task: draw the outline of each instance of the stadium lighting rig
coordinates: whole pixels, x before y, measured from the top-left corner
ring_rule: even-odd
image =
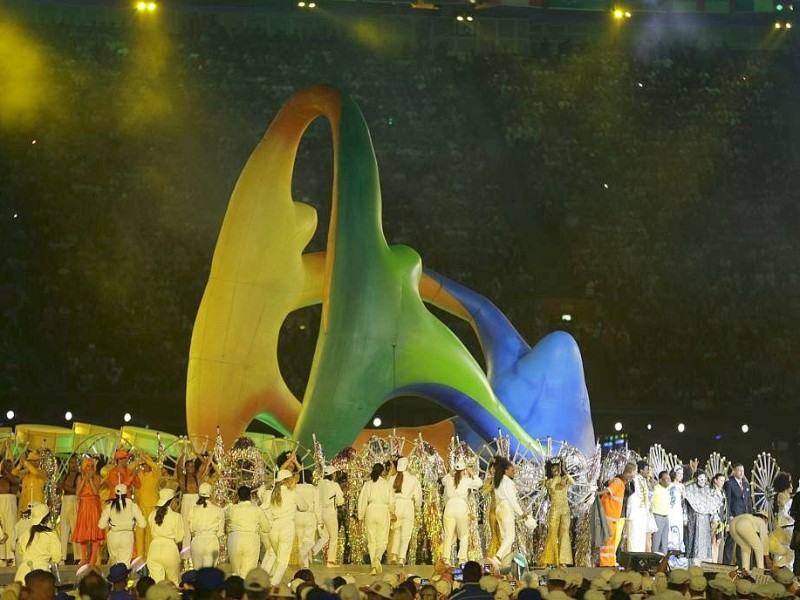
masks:
[[[621,7],[615,7],[612,11],[612,15],[615,20],[621,21],[625,19],[631,19],[632,15],[631,11]]]
[[[135,5],[137,12],[142,13],[153,13],[157,8],[157,3],[152,1],[148,2],[140,1]]]

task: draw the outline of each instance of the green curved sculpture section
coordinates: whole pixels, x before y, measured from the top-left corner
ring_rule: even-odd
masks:
[[[335,452],[350,444],[379,406],[399,388],[421,384],[429,384],[451,388],[469,396],[520,441],[533,448],[536,444],[498,401],[480,367],[457,337],[426,308],[419,293],[422,264],[419,254],[407,246],[388,246],[383,233],[381,219],[381,200],[378,169],[367,125],[359,109],[351,99],[344,97],[341,107],[335,162],[334,195],[326,258],[332,266],[324,284],[325,310],[309,382],[294,437],[307,444],[314,433],[327,452]]]

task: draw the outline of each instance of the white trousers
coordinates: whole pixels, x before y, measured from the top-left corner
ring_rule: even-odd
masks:
[[[413,501],[405,498],[396,497],[395,504],[395,512],[396,520],[393,526],[393,530],[392,546],[390,554],[397,557],[401,564],[405,564],[408,552],[408,548],[412,533],[415,515],[415,507]]]
[[[496,514],[499,527],[500,542],[499,547],[496,553],[496,557],[501,560],[511,552],[515,538],[515,517],[512,509],[504,504],[500,504],[496,509]]]
[[[452,555],[452,548],[456,535],[459,541],[458,559],[459,563],[466,562],[468,557],[469,541],[469,508],[467,502],[460,498],[453,498],[448,501],[445,507],[443,518],[443,528],[444,532],[443,549],[443,557],[448,563]]]
[[[751,555],[754,554],[757,568],[764,570],[764,554],[769,551],[768,535],[765,524],[758,523],[759,519],[747,513],[732,519],[729,523],[729,531],[736,544],[740,548],[742,561],[740,565],[749,571],[751,563]]]
[[[293,545],[295,536],[295,518],[293,517],[274,519],[269,535],[269,540],[276,557],[271,573],[271,586],[279,586],[287,568]]]
[[[338,547],[338,530],[339,526],[338,522],[337,509],[333,507],[322,508],[321,515],[323,527],[320,533],[320,538],[314,546],[312,550],[312,554],[319,552],[327,542],[328,546],[326,561],[328,563],[335,563],[337,559]]]
[[[626,521],[627,533],[627,548],[629,552],[645,552],[647,539],[649,519],[649,513],[644,509],[637,508],[630,511]]]
[[[69,545],[71,541],[71,537],[74,530],[77,517],[78,503],[78,495],[64,495],[62,498],[61,511],[59,521],[60,537],[62,548],[62,560],[67,559]],[[81,557],[80,550],[80,545],[72,542],[73,558],[77,559]]]
[[[3,530],[8,537],[4,543],[0,545],[0,560],[9,560],[15,558],[13,549],[16,545],[15,534],[18,513],[17,508],[17,497],[13,494],[0,494],[0,524]]]
[[[388,504],[374,502],[368,505],[366,510],[365,519],[365,525],[367,537],[367,542],[371,565],[376,568],[380,565],[382,557],[387,548],[390,522]]]
[[[134,545],[134,533],[132,530],[124,531],[118,531],[110,530],[107,535],[107,547],[110,559],[109,564],[123,563],[130,568]]]
[[[182,548],[190,548],[191,534],[189,527],[189,514],[191,510],[196,504],[199,498],[199,494],[183,494],[181,500],[181,508],[180,512],[183,520],[184,532],[184,537],[182,545]]]
[[[253,532],[234,531],[228,534],[228,554],[233,574],[245,577],[249,571],[256,567],[258,563],[260,548],[260,539],[258,534]]]
[[[193,569],[197,569],[205,567],[215,567],[220,551],[219,541],[216,535],[210,532],[197,533],[192,540],[190,548]]]
[[[156,538],[151,541],[147,554],[147,558],[146,562],[150,575],[157,583],[166,580],[178,587],[180,579],[180,556],[178,550],[177,545],[173,540],[165,538]]]
[[[297,511],[295,518],[295,525],[299,558],[299,565],[303,570],[309,567],[311,552],[315,542],[315,535],[317,522],[315,513],[310,511],[306,512],[301,512]]]

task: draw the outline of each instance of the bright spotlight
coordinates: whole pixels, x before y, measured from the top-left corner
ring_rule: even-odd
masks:
[[[616,422],[614,425],[614,430],[618,432],[622,430],[623,426],[621,422]]]
[[[625,11],[624,16],[629,19],[632,17],[632,13],[629,11]]]
[[[376,427],[380,427],[382,423],[382,421],[379,417],[375,417],[372,422],[373,426]]]
[[[467,16],[466,19],[469,22],[473,22],[474,20],[475,19],[471,16]]]
[[[647,425],[647,429],[648,431],[652,430],[652,424],[648,423]]]
[[[67,411],[64,416],[64,417],[66,421],[70,421],[73,419],[73,415],[71,411]]]
[[[774,27],[776,29],[780,29],[782,28],[782,24],[779,22],[775,22]]]
[[[132,417],[130,413],[125,413],[123,417],[124,422],[129,423],[132,419]]]
[[[9,420],[13,420],[15,416],[15,414],[13,410],[8,410],[6,414],[7,419]]]
[[[614,18],[618,20],[622,19],[624,17],[624,13],[625,12],[620,9],[614,9],[613,14]]]
[[[780,12],[781,11],[784,9],[784,5],[780,3],[778,3],[777,5],[776,3],[775,9]]]
[[[785,24],[785,28],[787,29],[791,29],[793,26],[794,25],[790,22],[786,22]]]
[[[155,11],[157,6],[155,2],[149,2],[147,5],[147,10],[148,12],[152,12]]]
[[[561,315],[561,320],[565,322],[571,322],[572,320],[572,315],[567,313]]]
[[[457,21],[462,22],[464,21],[464,16],[462,15],[458,15],[456,18]]]
[[[315,2],[311,2],[308,4],[308,8],[312,9],[316,8],[316,4]]]
[[[137,11],[142,12],[146,10],[147,10],[147,3],[142,1],[141,1],[136,4],[136,7]]]
[[[747,424],[743,424],[741,427],[741,431],[744,433],[748,433],[749,431],[749,425]]]
[[[305,8],[306,6],[306,2],[302,1],[299,1],[297,4],[298,7],[301,8]]]
[[[677,427],[678,432],[682,433],[685,431],[685,427],[684,423],[679,423]]]

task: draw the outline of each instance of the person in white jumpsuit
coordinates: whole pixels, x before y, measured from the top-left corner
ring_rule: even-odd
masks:
[[[114,487],[115,498],[107,502],[99,519],[98,527],[108,531],[106,540],[110,559],[109,564],[116,564],[121,563],[130,568],[135,538],[134,533],[135,527],[144,528],[148,524],[138,505],[127,497],[127,485],[119,484]]]
[[[212,493],[212,486],[208,483],[202,483],[199,487],[199,499],[189,512],[188,523],[192,537],[191,542],[191,555],[193,569],[199,569],[205,567],[215,567],[218,559],[220,548],[219,538],[225,534],[225,517],[224,510],[209,499]]]
[[[309,469],[300,473],[301,480],[295,487],[295,494],[299,505],[301,501],[308,507],[304,510],[298,508],[295,518],[295,526],[298,551],[300,569],[308,569],[311,557],[311,552],[315,544],[315,538],[318,524],[321,523],[321,518],[318,489],[312,483],[313,474]]]
[[[513,480],[515,469],[513,464],[505,458],[499,457],[496,462],[493,481],[496,512],[500,537],[498,550],[493,558],[498,564],[502,563],[504,557],[511,552],[515,538],[515,517],[524,517],[525,513],[519,503],[515,484]]]
[[[443,558],[449,565],[452,555],[452,549],[456,535],[459,541],[458,558],[458,564],[466,562],[468,558],[469,542],[469,512],[468,499],[470,490],[479,490],[483,484],[482,480],[474,475],[472,469],[467,469],[465,461],[460,459],[454,464],[454,471],[445,475],[442,481],[444,487],[443,538]]]
[[[296,478],[289,470],[280,470],[275,478],[275,483],[270,498],[269,509],[272,519],[272,527],[269,533],[269,540],[276,557],[271,572],[271,585],[276,586],[280,585],[288,564],[295,538],[296,511],[305,511],[314,508],[308,506],[303,498],[296,493]]]
[[[338,536],[339,527],[337,509],[344,505],[344,497],[341,487],[333,478],[338,469],[328,464],[323,470],[323,479],[317,484],[319,508],[322,527],[320,531],[320,538],[312,549],[312,554],[316,555],[327,543],[326,564],[328,568],[337,566]]]
[[[250,487],[242,486],[237,489],[238,502],[227,506],[226,515],[228,533],[227,542],[228,554],[233,574],[244,578],[258,563],[262,536],[266,536],[271,528],[271,524],[262,508],[254,504],[250,500],[252,493]]]
[[[39,569],[49,571],[51,563],[57,563],[61,558],[62,548],[59,536],[50,528],[44,525],[50,514],[49,508],[45,504],[38,503],[31,509],[30,522],[30,527],[21,538],[17,540],[20,556],[20,561],[14,579],[19,582],[23,582],[26,575],[32,571]]]
[[[159,491],[159,498],[156,504],[156,509],[149,515],[148,520],[151,533],[151,541],[148,549],[146,562],[150,575],[157,583],[166,580],[177,586],[180,580],[180,554],[178,548],[184,537],[184,526],[182,516],[174,510],[178,503],[174,490],[170,488],[164,488]]]
[[[755,514],[746,513],[735,517],[729,521],[729,532],[741,552],[741,567],[749,571],[751,563],[751,556],[753,553],[757,568],[765,569],[765,557],[769,552],[769,535],[767,526],[768,518],[767,513],[759,512]]]
[[[390,519],[394,511],[394,494],[387,480],[382,477],[384,466],[377,462],[373,467],[369,479],[361,489],[358,500],[358,519],[364,522],[366,530],[368,550],[372,567],[371,574],[382,573],[381,559],[387,547],[390,523]]]
[[[421,510],[422,502],[422,489],[418,478],[412,473],[408,471],[408,461],[407,457],[400,457],[397,462],[396,468],[397,472],[390,480],[390,485],[394,493],[395,509],[394,513],[396,518],[393,525],[393,535],[389,563],[403,565],[405,564],[415,518],[415,511]]]
[[[78,496],[76,492],[77,479],[80,475],[79,465],[77,456],[71,456],[68,462],[68,471],[58,483],[58,490],[62,493],[61,500],[61,507],[58,527],[62,549],[62,562],[66,562],[72,535],[74,531],[77,518],[78,506]],[[73,559],[80,559],[80,544],[72,542]],[[16,500],[14,504],[16,508]]]

